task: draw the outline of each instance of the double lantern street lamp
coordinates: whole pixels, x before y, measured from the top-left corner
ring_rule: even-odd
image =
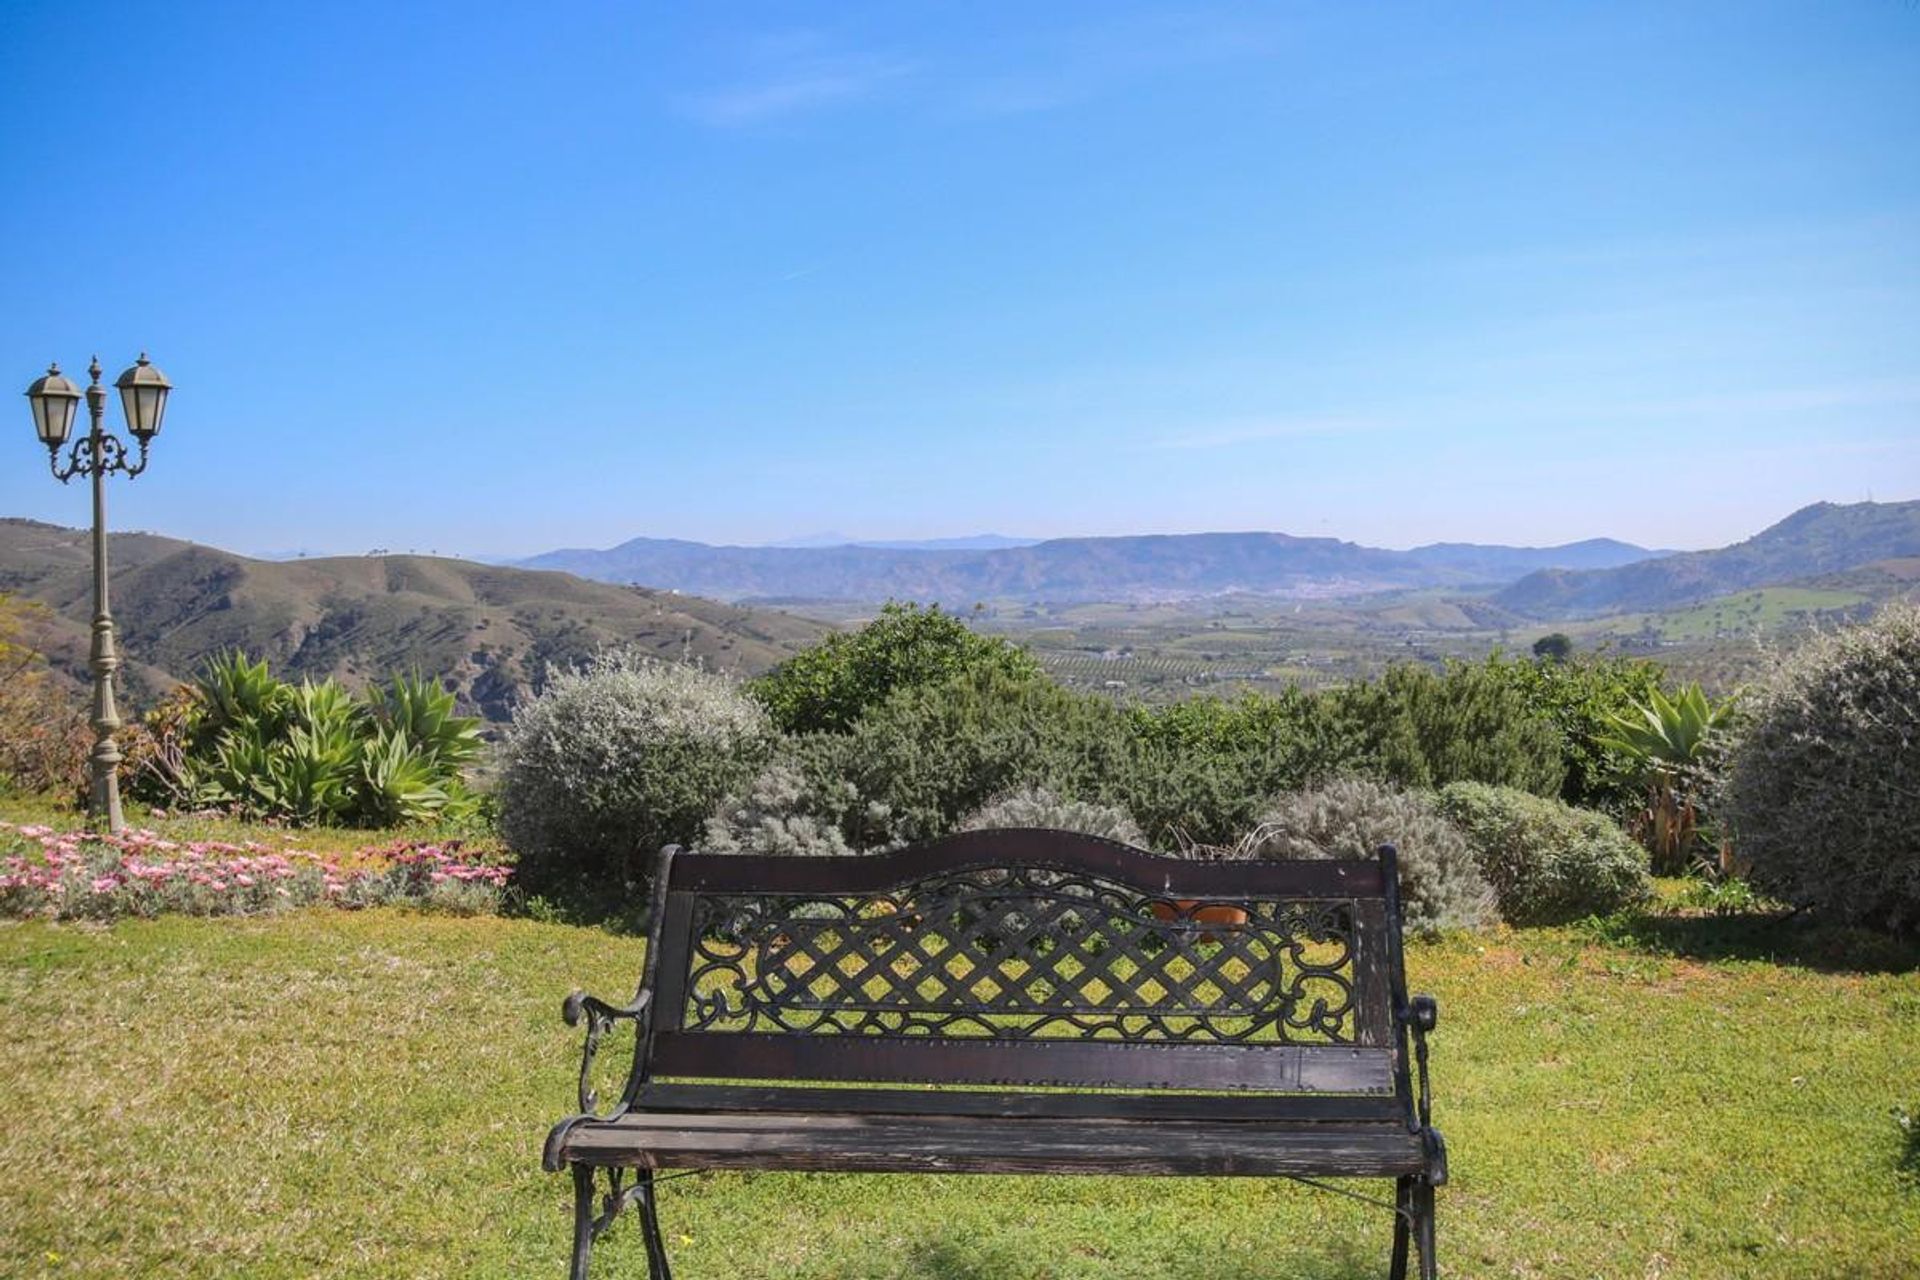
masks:
[[[171,384],[144,354],[116,380],[127,428],[138,444],[138,457],[131,458],[126,443],[102,429],[107,397],[97,356],[88,369],[92,381],[84,393],[91,419],[90,432],[76,441],[63,462],[59,452],[70,436],[82,392],[53,365],[27,388],[37,435],[48,451],[51,473],[64,484],[76,476],[92,477],[94,600],[90,664],[93,675],[92,725],[96,739],[91,754],[91,810],[116,835],[124,828],[117,773],[122,757],[113,735],[121,725],[114,698],[113,677],[120,664],[109,605],[104,481],[114,471],[134,477],[146,468],[150,442],[159,431]]]

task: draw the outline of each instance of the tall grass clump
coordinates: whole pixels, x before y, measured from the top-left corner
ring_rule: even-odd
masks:
[[[1760,889],[1831,920],[1901,931],[1920,929],[1920,606],[1890,605],[1873,620],[1816,638],[1789,657],[1749,699],[1746,722],[1731,752],[1719,812],[1734,833],[1736,851]]]
[[[628,894],[645,880],[654,854],[666,843],[694,843],[721,798],[751,781],[768,758],[774,734],[767,714],[730,679],[695,666],[664,662],[629,649],[602,653],[578,669],[551,671],[544,691],[518,709],[500,747],[497,790],[501,833],[519,856],[517,879],[526,889],[543,894]]]

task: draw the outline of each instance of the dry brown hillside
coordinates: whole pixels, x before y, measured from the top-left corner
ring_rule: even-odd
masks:
[[[666,656],[693,655],[717,669],[756,674],[825,633],[825,625],[776,611],[735,607],[677,593],[591,582],[566,573],[501,567],[454,559],[407,555],[264,561],[154,534],[118,534],[111,538],[113,608],[127,661],[127,692],[136,703],[193,671],[207,656],[229,647],[268,658],[277,672],[294,677],[336,675],[356,684],[398,669],[415,669],[447,679],[469,709],[504,720],[514,700],[536,683],[548,663],[568,664],[611,644],[636,644]],[[0,519],[0,589],[45,603],[56,615],[50,650],[56,662],[76,672],[83,666],[92,599],[87,533],[23,519]]]

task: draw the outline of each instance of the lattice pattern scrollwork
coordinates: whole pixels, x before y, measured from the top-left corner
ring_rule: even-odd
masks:
[[[1082,872],[1023,866],[971,869],[927,879],[887,895],[696,894],[684,1026],[688,1031],[999,1038],[1071,1037],[1166,1042],[1356,1044],[1354,908],[1350,901],[1249,900],[1189,902],[1160,898]]]

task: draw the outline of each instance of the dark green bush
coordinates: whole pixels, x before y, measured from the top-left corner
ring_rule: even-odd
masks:
[[[856,632],[835,634],[782,663],[751,685],[752,694],[767,708],[776,726],[786,733],[843,732],[898,689],[940,683],[964,671],[989,670],[1016,677],[1038,676],[1040,668],[1030,655],[1001,638],[976,634],[958,617],[937,607],[889,602],[877,617]]]
[[[1479,926],[1491,917],[1492,894],[1479,872],[1466,840],[1437,808],[1430,793],[1412,792],[1364,776],[1333,779],[1314,789],[1280,796],[1266,811],[1261,822],[1234,850],[1238,855],[1265,858],[1372,858],[1381,844],[1394,844],[1398,854],[1402,900],[1407,928],[1425,932]]]
[[[1460,782],[1440,791],[1439,807],[1464,833],[1485,879],[1493,888],[1501,915],[1512,924],[1554,923],[1617,910],[1649,896],[1648,853],[1605,815],[1573,808],[1560,801],[1512,789]]]
[[[1494,661],[1480,664],[1452,663],[1441,673],[1410,664],[1393,666],[1381,678],[1325,693],[1334,720],[1328,732],[1357,757],[1361,771],[1413,788],[1435,788],[1459,781],[1478,781],[1546,795],[1558,794],[1566,772],[1558,729]]]
[[[1836,921],[1894,930],[1920,930],[1920,607],[1900,605],[1886,607],[1873,621],[1819,637],[1785,662],[1749,700],[1745,725],[1732,748],[1719,811],[1733,831],[1737,857],[1750,863],[1755,885],[1785,901]]]
[[[552,672],[542,693],[518,709],[501,745],[498,790],[501,832],[519,856],[516,881],[533,892],[562,896],[631,897],[648,876],[655,853],[667,843],[694,844],[722,796],[746,788],[768,758],[774,737],[765,712],[725,676],[624,651],[601,654],[579,670]]]
[[[1630,767],[1602,741],[1614,733],[1618,716],[1632,715],[1636,706],[1648,704],[1665,679],[1664,669],[1653,661],[1614,656],[1582,655],[1567,661],[1543,662],[1493,656],[1485,665],[1491,673],[1515,686],[1536,715],[1544,716],[1558,731],[1560,754],[1567,771],[1559,795],[1569,804],[1623,816],[1640,804],[1643,795]]]
[[[1330,701],[1290,688],[1276,695],[1251,694],[1232,700],[1202,697],[1154,708],[1132,708],[1127,725],[1136,745],[1128,775],[1118,780],[1114,794],[1157,841],[1170,844],[1231,844],[1254,823],[1268,798],[1358,766],[1360,747],[1356,736],[1335,717]]]
[[[1103,801],[1119,800],[1131,775],[1132,748],[1123,713],[1104,700],[1072,692],[1043,677],[1023,677],[990,667],[966,671],[939,684],[905,686],[860,718],[847,742],[844,775],[861,801],[847,817],[849,842],[862,848],[925,840],[951,831],[960,818],[1000,795],[1024,786],[1048,786],[1063,793]]]

